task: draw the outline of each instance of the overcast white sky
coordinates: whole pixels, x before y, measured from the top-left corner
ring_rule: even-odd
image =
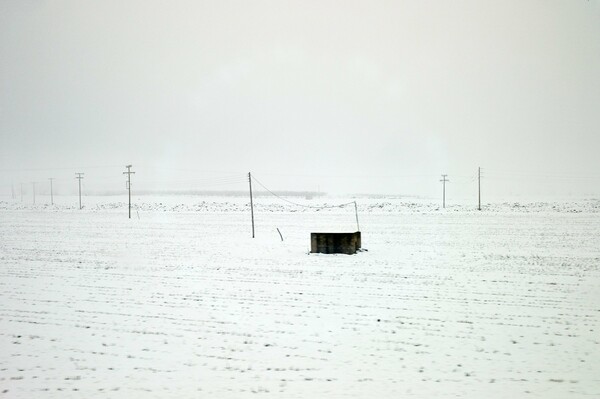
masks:
[[[482,165],[487,194],[600,195],[600,2],[583,0],[557,1],[169,1],[1,0],[0,5],[0,177],[2,186],[56,177],[74,186],[74,171],[85,172],[87,186],[123,189],[123,166],[133,163],[137,181],[145,188],[160,187],[172,179],[171,188],[245,189],[244,183],[210,179],[221,174],[241,177],[249,170],[272,189],[435,195],[440,191],[439,174],[448,173],[454,195],[471,195],[477,187],[471,178]]]

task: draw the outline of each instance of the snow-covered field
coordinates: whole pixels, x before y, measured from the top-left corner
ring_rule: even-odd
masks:
[[[368,251],[351,256],[309,254],[310,231],[355,231],[354,206],[324,210],[297,208],[273,198],[256,198],[256,238],[252,240],[247,198],[174,197],[136,197],[136,207],[129,221],[123,198],[85,197],[86,208],[79,211],[76,198],[57,198],[58,205],[25,205],[11,200],[0,203],[0,398],[80,398],[235,398],[256,397],[289,398],[457,398],[600,398],[600,200],[526,204],[510,202],[489,205],[480,213],[470,205],[454,205],[444,209],[427,200],[358,199],[363,245]],[[310,204],[346,202],[350,199],[319,199]]]

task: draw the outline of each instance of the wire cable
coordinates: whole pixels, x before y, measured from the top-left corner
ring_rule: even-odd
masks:
[[[313,209],[319,209],[342,208],[355,203],[355,201],[337,205],[333,205],[315,206],[307,205],[294,202],[282,197],[271,190],[253,176],[252,175],[252,179],[264,189],[272,195],[285,202],[301,207]]]

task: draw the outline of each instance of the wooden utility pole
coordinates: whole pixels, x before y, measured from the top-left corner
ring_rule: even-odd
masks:
[[[50,187],[51,201],[51,205],[53,205],[53,182],[54,178],[49,178],[50,182]]]
[[[357,204],[355,200],[354,202],[355,212],[357,227],[357,231],[360,231],[359,221],[358,217]]]
[[[447,178],[448,175],[446,174],[442,174],[442,180],[439,181],[443,182],[443,208],[445,208],[445,188],[446,182],[450,182],[449,181]]]
[[[79,181],[79,207],[80,211],[82,209],[81,194],[81,181],[83,178],[84,173],[80,173],[78,172],[74,174],[78,175],[76,177]]]
[[[252,184],[252,179],[251,174],[249,171],[248,176],[249,181],[250,197],[251,213],[252,227],[252,238],[255,238],[254,216],[253,209],[253,203]]]
[[[481,211],[481,167],[478,167],[478,210]]]
[[[127,174],[127,178],[126,187],[128,191],[129,201],[129,210],[128,215],[129,213],[129,219],[131,219],[131,174],[135,174],[135,172],[131,172],[131,169],[132,165],[128,165],[126,166],[127,170],[126,172],[123,172],[123,174]]]
[[[32,182],[33,192],[33,204],[35,204],[35,182]]]

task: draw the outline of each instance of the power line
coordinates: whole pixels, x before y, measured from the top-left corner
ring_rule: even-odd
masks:
[[[81,166],[67,167],[45,168],[21,168],[5,169],[1,169],[0,172],[20,172],[41,171],[53,171],[62,170],[85,169],[92,169],[113,168],[120,167],[120,165],[101,165],[99,166]]]
[[[218,178],[192,178],[179,180],[163,179],[153,179],[141,180],[140,182],[145,184],[160,183],[166,182],[171,184],[176,183],[182,184],[187,183],[197,183],[203,185],[223,185],[239,183],[247,181],[247,176],[237,175],[234,176]]]
[[[283,201],[291,204],[296,206],[313,209],[321,209],[338,208],[342,208],[348,205],[354,204],[354,201],[342,204],[336,205],[313,206],[309,205],[302,204],[294,202],[282,197],[274,192],[268,188],[253,176],[251,178],[257,183],[264,189],[272,195]]]
[[[321,209],[342,208],[348,205],[354,204],[355,212],[357,227],[357,231],[360,231],[360,228],[358,216],[358,209],[356,201],[354,201],[342,204],[329,206],[311,206],[297,203],[286,199],[278,195],[268,188],[249,173],[248,174],[249,181],[253,180],[256,182],[268,192],[279,199],[288,203],[298,206],[306,208],[315,209]],[[251,206],[253,210],[252,203],[252,190],[251,192]],[[253,213],[252,214],[252,221],[254,227],[254,222]],[[250,191],[251,189],[251,182],[250,184]]]
[[[368,179],[381,178],[390,179],[413,178],[430,178],[438,175],[433,174],[392,174],[376,175],[354,174],[348,175],[326,174],[308,174],[294,173],[290,174],[280,173],[273,173],[265,172],[260,175],[276,176],[289,177],[297,177],[320,178],[336,178]]]
[[[208,173],[224,174],[229,175],[236,174],[238,173],[233,171],[211,170],[200,169],[188,168],[177,168],[167,167],[160,165],[157,166],[145,164],[137,165],[138,169],[153,169],[160,168],[160,170],[168,170],[180,172]]]
[[[580,173],[554,173],[540,172],[524,170],[516,171],[482,168],[482,174],[489,176],[524,178],[538,178],[561,179],[600,179],[600,174]]]

